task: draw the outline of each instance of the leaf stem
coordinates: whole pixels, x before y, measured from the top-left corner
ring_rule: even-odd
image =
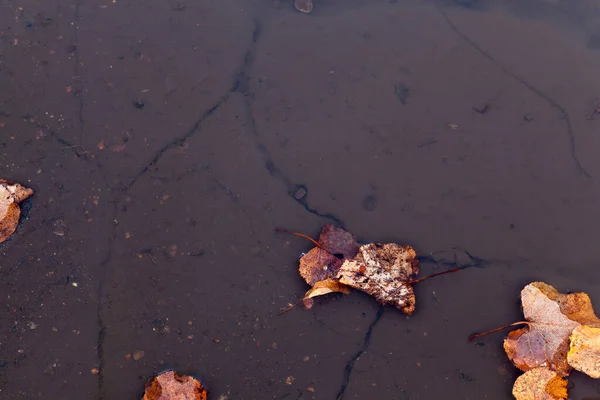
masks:
[[[301,233],[294,232],[292,231],[288,231],[288,230],[284,228],[276,227],[275,230],[277,232],[282,232],[290,234],[304,238],[309,240],[313,243],[318,247],[324,250],[321,244],[320,244],[316,241],[310,237]]]
[[[450,273],[456,272],[460,270],[461,269],[457,267],[446,271],[435,273],[433,274],[419,279],[413,280],[408,281],[407,283],[412,284],[418,283],[434,277],[437,276]]]
[[[526,321],[521,321],[519,322],[511,323],[511,324],[499,327],[485,332],[479,333],[475,333],[469,336],[468,340],[471,341],[476,338],[479,337],[483,336],[496,332],[515,326],[524,324],[527,325],[530,323]]]

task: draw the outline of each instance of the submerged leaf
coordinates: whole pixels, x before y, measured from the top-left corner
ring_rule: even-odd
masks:
[[[319,247],[315,247],[300,258],[299,264],[299,273],[311,287],[317,283],[317,282],[331,278],[335,276],[339,270],[343,262],[332,254],[325,250]]]
[[[20,216],[20,209],[18,204],[32,195],[33,195],[33,190],[26,188],[15,182],[0,179],[0,243],[4,242],[9,237],[13,234],[17,227]]]
[[[198,380],[190,376],[182,376],[171,370],[162,373],[146,385],[146,389],[142,400],[206,400],[207,396],[207,391]]]
[[[593,311],[589,297],[585,293],[561,294],[553,287],[542,282],[533,282],[525,287],[521,293],[522,307],[528,325],[523,328],[510,332],[504,342],[504,348],[508,356],[519,369],[526,371],[538,367],[546,367],[562,376],[568,376],[572,368],[567,361],[567,353],[569,349],[569,337],[575,328],[582,324],[595,325],[600,323]]]
[[[569,364],[575,369],[586,374],[591,377],[596,379],[600,378],[600,328],[592,327],[583,325],[575,328],[570,337],[570,349],[567,356]]]
[[[330,253],[334,255],[341,255],[345,259],[350,259],[356,256],[359,250],[359,246],[356,240],[352,234],[331,224],[327,224],[322,227],[318,242],[321,246]]]
[[[314,287],[315,291],[307,292],[325,294],[324,288],[331,288],[332,282],[360,290],[375,297],[382,304],[390,304],[408,314],[413,314],[415,307],[415,298],[412,286],[412,278],[418,274],[418,263],[416,253],[412,247],[399,245],[394,243],[373,243],[359,246],[353,235],[343,229],[329,224],[322,227],[317,246],[300,258],[299,272],[308,284]],[[305,304],[308,308],[312,303],[305,301],[312,297],[304,296]],[[323,286],[316,287],[322,282],[328,282]],[[294,233],[299,236],[306,236]]]
[[[394,243],[371,243],[360,247],[360,250],[355,258],[344,262],[337,275],[341,283],[365,292],[373,296],[382,304],[389,304],[410,315],[414,312],[416,300],[411,283],[412,278],[417,275],[419,271],[416,253],[412,247],[399,245]]]
[[[336,276],[345,259],[349,259],[355,257],[358,251],[359,246],[352,234],[341,228],[336,227],[331,224],[326,224],[322,228],[318,241],[318,247],[314,248],[300,258],[299,272],[308,284],[312,286],[317,282],[331,278]]]
[[[517,378],[513,387],[513,396],[518,400],[562,400],[567,399],[567,380],[559,376],[556,372],[544,367],[539,367],[530,370]]]

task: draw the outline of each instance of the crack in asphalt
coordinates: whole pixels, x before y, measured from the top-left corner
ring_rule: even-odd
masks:
[[[470,37],[460,31],[452,21],[444,10],[438,6],[437,8],[443,18],[454,33],[490,62],[500,68],[501,71],[518,82],[535,95],[548,103],[553,108],[560,112],[560,118],[565,121],[570,147],[570,154],[579,173],[588,179],[592,178],[591,174],[582,166],[577,154],[576,141],[569,114],[563,106],[550,96],[534,86],[520,76],[506,68],[489,53],[472,40]]]
[[[247,66],[252,63],[253,56],[252,52],[253,48],[258,41],[262,30],[262,26],[260,22],[255,19],[252,34],[252,43],[251,47],[244,55],[243,62],[234,75],[233,83],[226,93],[219,98],[211,107],[204,111],[187,132],[180,136],[173,139],[157,150],[153,158],[136,173],[132,179],[124,186],[123,191],[125,192],[132,188],[142,176],[146,174],[152,166],[156,165],[165,153],[172,148],[181,146],[194,135],[199,132],[201,124],[227,102],[232,93],[239,92],[243,89],[247,89],[249,78],[246,74]]]
[[[381,307],[378,311],[373,320],[370,324],[364,337],[363,344],[359,350],[347,363],[345,367],[344,377],[342,385],[335,400],[342,400],[349,384],[351,375],[355,364],[360,358],[368,349],[370,345],[371,341],[372,334],[375,327],[381,319],[383,315],[385,308]]]
[[[429,263],[437,266],[442,265],[442,267],[463,269],[474,268],[484,268],[492,265],[505,264],[509,264],[508,262],[499,260],[490,260],[481,258],[472,254],[462,247],[451,247],[454,254],[453,260],[441,259],[437,259],[434,255],[437,253],[445,252],[446,250],[437,251],[417,257],[419,263]],[[457,255],[457,251],[462,252],[467,256],[471,263],[459,263]]]
[[[79,47],[79,33],[80,11],[80,1],[77,1],[75,8],[74,38],[74,46],[75,74],[75,78],[78,83],[77,91],[78,101],[78,111],[79,133],[79,144],[83,146],[83,137],[85,125],[84,116],[83,84],[81,79]]]
[[[107,296],[105,288],[105,284],[107,280],[108,270],[108,265],[112,258],[112,249],[118,223],[117,217],[118,207],[118,201],[115,197],[113,201],[113,220],[108,239],[108,248],[104,259],[100,262],[99,267],[97,290],[97,302],[96,313],[98,328],[98,333],[96,349],[98,360],[98,391],[97,400],[105,400],[104,375],[105,360],[104,347],[107,327],[104,316],[105,316],[104,305],[105,305],[104,298]],[[108,298],[106,304],[110,305],[110,298]]]
[[[323,212],[310,206],[306,197],[299,199],[294,197],[295,190],[301,186],[293,182],[276,164],[270,152],[262,141],[257,129],[254,115],[252,111],[252,95],[249,88],[252,67],[253,65],[255,48],[260,39],[262,32],[262,23],[255,19],[252,34],[252,44],[244,55],[243,60],[234,77],[233,83],[229,90],[214,104],[201,115],[187,132],[162,146],[148,163],[142,167],[134,177],[124,186],[124,191],[131,189],[143,175],[147,173],[152,166],[156,165],[165,153],[171,149],[182,145],[199,131],[202,123],[228,101],[233,94],[241,94],[246,110],[248,127],[253,136],[255,145],[264,160],[264,165],[270,176],[283,183],[289,196],[304,208],[307,212],[330,221],[341,227],[345,225],[339,217],[331,213]]]

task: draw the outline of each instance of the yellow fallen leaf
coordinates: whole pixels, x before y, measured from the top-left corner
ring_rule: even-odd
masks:
[[[583,325],[575,328],[570,337],[570,348],[567,357],[568,362],[573,368],[586,374],[595,379],[600,378],[600,328],[597,328]]]
[[[516,379],[512,392],[514,397],[518,400],[562,400],[567,399],[567,380],[561,377],[555,372],[545,367],[539,367],[531,369]]]
[[[349,287],[345,285],[334,279],[330,278],[322,281],[316,282],[312,288],[308,291],[306,293],[303,300],[320,296],[325,295],[331,293],[340,293],[347,294],[350,292]]]

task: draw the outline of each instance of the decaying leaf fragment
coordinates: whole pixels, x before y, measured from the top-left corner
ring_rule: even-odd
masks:
[[[544,367],[538,367],[528,371],[517,378],[513,387],[513,396],[518,400],[562,400],[567,399],[567,380],[559,376],[556,372]]]
[[[207,396],[207,391],[198,380],[190,376],[182,376],[171,370],[162,373],[146,384],[146,389],[142,400],[206,400]]]
[[[382,304],[389,304],[410,315],[414,312],[416,300],[412,286],[410,282],[419,272],[416,253],[412,247],[399,245],[394,243],[372,243],[361,246],[357,256],[353,259],[344,262],[336,277],[343,284],[365,292],[373,296]]]
[[[596,379],[600,378],[600,328],[582,325],[574,329],[570,337],[570,348],[567,356],[568,362],[573,368],[590,376]]]
[[[561,294],[554,287],[542,282],[534,282],[524,287],[521,293],[521,297],[524,316],[527,321],[524,328],[510,332],[504,342],[504,348],[508,356],[519,369],[526,371],[538,367],[547,367],[561,376],[568,376],[572,369],[567,360],[567,354],[569,350],[569,338],[574,329],[583,324],[593,326],[600,326],[600,321],[594,313],[589,297],[585,293]]]
[[[33,190],[27,188],[15,182],[0,179],[0,244],[6,240],[13,234],[17,227],[20,216],[20,212],[19,203],[33,195]]]

